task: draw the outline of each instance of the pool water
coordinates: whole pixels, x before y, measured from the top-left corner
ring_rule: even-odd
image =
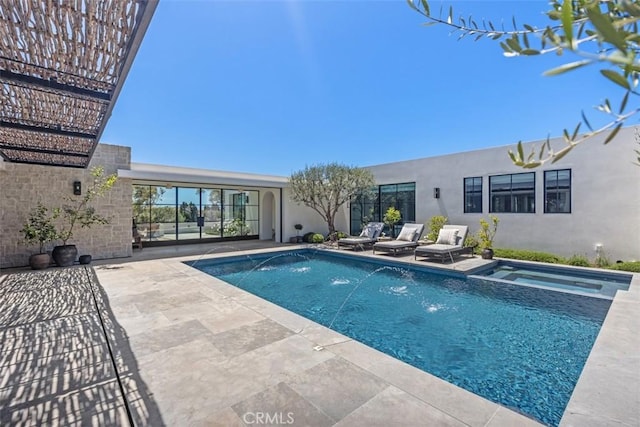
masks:
[[[591,295],[595,297],[612,299],[618,290],[628,290],[631,282],[631,275],[617,273],[591,272],[584,270],[570,269],[557,266],[543,267],[510,261],[500,261],[498,265],[485,272],[480,274],[490,279],[505,280],[528,286],[534,286],[567,292]]]
[[[408,268],[400,264],[385,265],[353,259],[347,256],[302,250],[298,251],[193,263],[194,267],[270,301],[452,383],[549,425],[558,425],[610,305],[609,300],[491,281],[473,279]]]

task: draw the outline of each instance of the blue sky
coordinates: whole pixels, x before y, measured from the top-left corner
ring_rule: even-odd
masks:
[[[593,108],[606,97],[618,100],[616,87],[601,77],[595,67],[555,77],[541,76],[547,70],[573,58],[551,56],[505,59],[498,43],[487,40],[457,39],[446,26],[424,26],[425,19],[401,1],[193,1],[161,0],[100,142],[131,146],[132,161],[286,176],[309,165],[336,161],[347,165],[364,166],[504,145],[561,135],[563,128],[575,126],[583,109],[594,125],[601,115]],[[467,17],[510,23],[514,15],[519,23],[546,24],[547,1],[457,1],[431,4],[434,11],[442,4]]]

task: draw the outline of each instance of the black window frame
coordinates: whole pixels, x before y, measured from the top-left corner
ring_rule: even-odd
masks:
[[[388,207],[388,203],[383,204],[383,199],[387,200],[388,196],[392,194],[391,198],[393,201],[392,206],[401,211],[402,217],[401,222],[395,225],[397,233],[404,223],[414,223],[416,219],[416,181],[412,182],[407,182],[377,185],[373,190],[374,196],[363,200],[362,196],[357,196],[352,199],[349,211],[349,226],[351,235],[356,235],[360,233],[362,229],[362,218],[354,218],[353,215],[356,209],[355,206],[358,206],[357,211],[370,222],[381,222]],[[413,200],[408,202],[397,194],[406,192],[398,188],[412,184]],[[362,212],[361,207],[373,207],[373,211]],[[410,207],[409,212],[401,206],[403,200],[404,206]],[[384,188],[392,190],[394,186],[396,191],[383,191]],[[391,233],[385,225],[385,233]],[[383,193],[387,196],[383,198]]]
[[[572,214],[572,170],[569,168],[565,168],[561,169],[550,170],[544,171],[543,181],[544,201],[544,214]],[[547,182],[547,176],[553,173],[557,174],[555,175],[556,182],[558,182],[558,172],[568,172],[568,178],[569,182],[568,187],[568,211],[553,211],[549,209],[548,191]],[[557,185],[553,190],[556,194],[559,193],[561,188]]]
[[[523,172],[525,173],[503,174],[489,176],[489,213],[523,214],[535,214],[537,206],[536,199],[536,172]],[[533,197],[533,209],[525,211],[520,210],[515,212],[513,209],[514,193],[513,177],[520,175],[531,175],[533,187],[530,193]],[[499,190],[494,190],[492,181],[497,178],[501,178],[502,177],[510,177],[509,182],[508,195],[510,196],[509,200],[509,210],[496,210],[494,206],[494,194]]]
[[[463,213],[483,213],[483,176],[477,177],[467,177],[463,178]],[[468,209],[467,196],[473,194],[477,194],[477,191],[472,191],[467,189],[467,180],[473,180],[471,185],[473,188],[477,188],[477,180],[479,180],[479,189],[480,203],[479,210],[472,210]]]

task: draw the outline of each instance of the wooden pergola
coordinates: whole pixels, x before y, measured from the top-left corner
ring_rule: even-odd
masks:
[[[157,5],[157,0],[0,0],[0,154],[4,161],[70,167],[87,168]]]

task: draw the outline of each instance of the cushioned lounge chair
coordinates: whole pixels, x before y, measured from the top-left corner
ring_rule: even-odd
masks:
[[[382,252],[392,252],[394,256],[400,251],[403,251],[408,249],[412,249],[418,246],[418,240],[421,236],[424,229],[424,224],[404,224],[403,227],[398,236],[395,240],[378,242],[373,245],[373,254],[377,251]]]
[[[381,222],[371,222],[364,227],[360,236],[354,236],[343,238],[338,240],[338,248],[342,247],[363,248],[373,245],[378,239],[385,224]]]
[[[468,232],[468,226],[458,225],[444,225],[440,232],[437,240],[435,244],[417,247],[414,252],[415,258],[416,260],[418,256],[425,257],[432,257],[439,258],[443,261],[448,258],[454,263],[454,257],[467,250],[464,246],[464,242]]]

